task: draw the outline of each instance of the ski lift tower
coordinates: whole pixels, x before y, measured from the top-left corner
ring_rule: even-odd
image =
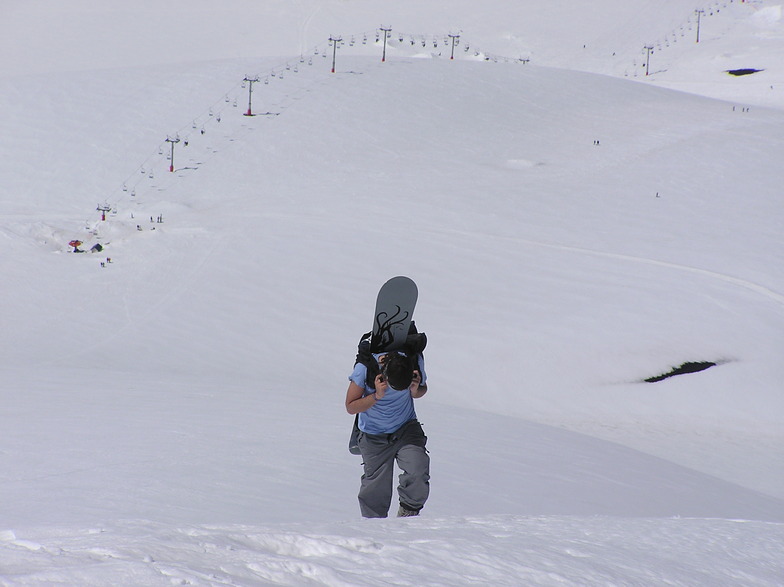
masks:
[[[254,116],[252,113],[252,98],[253,84],[259,82],[259,77],[250,78],[249,76],[245,76],[243,82],[247,83],[249,90],[248,109],[244,116]]]
[[[333,50],[332,65],[331,73],[336,73],[336,51],[339,43],[343,41],[342,37],[338,36],[330,36],[329,41],[332,45]]]
[[[700,29],[701,19],[702,13],[703,15],[705,11],[702,9],[697,9],[694,11],[697,17],[696,32],[696,43],[700,43]]]
[[[171,144],[170,163],[170,167],[169,171],[174,173],[174,148],[175,144],[180,142],[179,136],[173,139],[167,136],[166,141]]]
[[[648,45],[643,48],[646,50],[646,56],[645,75],[648,76],[649,74],[649,70],[650,56],[653,52],[654,51],[654,47],[652,45]]]
[[[382,25],[378,30],[382,32],[383,40],[382,62],[385,62],[386,54],[387,41],[392,28],[388,26],[386,28]]]
[[[448,36],[451,40],[451,53],[450,60],[454,60],[454,57],[455,47],[458,41],[459,41],[460,35],[459,33],[455,34],[450,33]]]
[[[99,205],[97,206],[97,210],[101,212],[101,220],[104,221],[106,220],[106,212],[107,212],[111,211],[111,207],[107,204],[103,204],[105,205]]]

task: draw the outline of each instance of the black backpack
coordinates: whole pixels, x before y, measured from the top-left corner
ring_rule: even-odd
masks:
[[[385,351],[376,340],[374,340],[371,331],[362,336],[358,344],[358,350],[355,361],[355,365],[359,363],[363,364],[367,368],[366,385],[371,388],[374,388],[375,378],[380,372],[379,366],[373,355],[375,353],[381,353]],[[415,323],[412,321],[409,328],[409,332],[403,347],[395,349],[402,352],[412,361],[412,368],[418,370],[418,355],[422,354],[427,344],[427,335],[423,332],[418,332]]]
[[[367,368],[366,383],[367,387],[374,388],[375,380],[380,371],[379,366],[372,354],[384,351],[373,339],[371,331],[362,336],[358,344],[358,350],[355,361],[355,365],[361,363]],[[418,332],[412,320],[405,344],[398,350],[403,352],[412,363],[412,369],[419,370],[418,356],[422,354],[427,344],[427,335],[423,332]],[[359,414],[356,414],[349,443],[349,452],[356,455],[360,454],[358,441],[359,435],[358,420]]]

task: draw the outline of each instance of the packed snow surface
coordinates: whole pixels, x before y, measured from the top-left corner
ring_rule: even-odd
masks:
[[[781,3],[766,0],[541,2],[370,0],[103,2],[38,0],[1,7],[0,68],[0,219],[3,351],[0,355],[0,585],[782,585],[784,557],[784,207],[781,202],[784,119],[784,30]],[[342,405],[357,341],[370,326],[376,290],[394,275],[409,275],[420,286],[415,321],[428,334],[427,363],[430,392],[416,403],[432,459],[431,497],[420,518],[362,520],[356,502],[361,460],[346,451],[351,422]],[[644,383],[690,362],[716,363],[710,369]],[[390,28],[385,61],[379,27]],[[758,70],[740,78],[726,73],[735,69]]]

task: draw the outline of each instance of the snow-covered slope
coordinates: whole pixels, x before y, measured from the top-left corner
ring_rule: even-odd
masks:
[[[136,10],[75,5],[65,13],[48,1],[10,9],[1,42],[28,49],[1,71],[0,217],[3,326],[0,505],[0,580],[8,584],[162,584],[177,580],[205,584],[528,584],[581,583],[776,584],[783,550],[784,492],[782,369],[784,291],[780,173],[784,100],[780,98],[781,7],[772,2],[729,2],[704,6],[701,43],[685,42],[695,6],[686,2],[604,2],[576,10],[570,3],[488,2],[477,19],[475,2],[385,5],[379,2],[197,3]],[[432,391],[417,404],[433,457],[432,497],[422,520],[356,522],[359,461],[344,450],[351,421],[342,406],[356,340],[367,328],[377,286],[396,273],[412,276],[421,288],[416,322],[429,333],[428,370]],[[688,361],[713,361],[716,367],[652,384],[642,381]],[[729,47],[766,71],[737,79],[720,71],[740,64]],[[387,60],[381,64],[375,21],[393,24]],[[640,46],[656,42],[658,65],[640,74]],[[72,254],[71,239],[105,247],[100,253]],[[333,75],[328,35],[344,37]],[[44,35],[55,22],[71,23],[70,35]],[[455,61],[445,34],[461,32]],[[256,78],[249,118],[247,77]],[[161,43],[163,29],[180,42]]]

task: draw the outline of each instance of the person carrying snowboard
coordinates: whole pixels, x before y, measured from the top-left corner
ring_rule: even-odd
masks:
[[[358,360],[352,373],[346,396],[345,405],[349,414],[358,414],[358,444],[364,467],[358,498],[362,516],[368,518],[387,518],[393,492],[393,477],[395,461],[401,470],[397,491],[400,503],[398,517],[417,516],[429,497],[429,456],[426,449],[427,439],[417,418],[413,400],[422,397],[427,391],[423,354],[395,350],[383,353],[369,353],[365,361]],[[368,378],[368,364],[372,370]]]

